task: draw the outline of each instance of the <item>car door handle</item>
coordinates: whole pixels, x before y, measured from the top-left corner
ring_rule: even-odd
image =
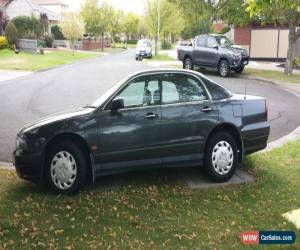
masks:
[[[209,112],[213,110],[211,107],[207,106],[204,107],[200,110],[203,112]]]
[[[151,113],[147,113],[145,116],[146,119],[153,119],[158,117],[158,115],[156,114]]]

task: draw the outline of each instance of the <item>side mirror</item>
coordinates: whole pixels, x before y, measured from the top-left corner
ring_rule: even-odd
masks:
[[[119,110],[123,108],[124,108],[124,99],[118,98],[117,98],[113,100],[111,106],[111,113],[112,115],[116,115],[118,111]]]
[[[216,44],[213,48],[218,50],[219,46],[217,45]]]

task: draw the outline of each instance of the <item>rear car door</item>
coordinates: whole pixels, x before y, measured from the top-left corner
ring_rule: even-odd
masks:
[[[162,114],[161,123],[161,135],[164,145],[164,152],[163,165],[167,166],[176,162],[180,164],[185,163],[198,165],[203,158],[204,154],[204,141],[212,127],[214,127],[218,120],[218,112],[214,104],[205,88],[199,79],[193,75],[181,73],[168,73],[161,75],[162,93],[162,106],[161,110]]]
[[[194,64],[199,65],[205,65],[205,61],[204,58],[205,54],[206,36],[197,36],[195,42],[193,52],[193,60]]]
[[[98,153],[95,159],[96,165],[100,166],[100,170],[111,170],[123,168],[148,167],[153,165],[160,166],[162,161],[161,153],[158,147],[160,143],[160,128],[161,118],[160,97],[160,88],[159,81],[153,76],[141,76],[134,79],[127,83],[125,87],[118,92],[112,100],[116,98],[120,98],[124,100],[124,108],[120,110],[118,115],[112,115],[108,104],[107,108],[98,114]]]
[[[204,62],[205,60],[205,64],[211,66],[217,66],[218,60],[218,56],[219,52],[218,51],[218,44],[214,36],[208,36],[206,42],[206,46],[204,52],[202,53],[203,59]]]

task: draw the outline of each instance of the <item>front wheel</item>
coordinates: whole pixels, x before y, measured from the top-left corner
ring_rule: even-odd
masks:
[[[244,66],[242,66],[236,69],[235,70],[236,73],[242,73],[244,69]]]
[[[189,57],[188,57],[184,59],[183,64],[183,69],[192,70],[193,70],[194,66],[191,58]]]
[[[220,132],[212,136],[212,137],[208,143],[206,151],[205,160],[205,169],[208,175],[213,181],[218,182],[224,182],[228,180],[232,177],[235,172],[238,162],[238,152],[235,140],[234,140],[230,134],[224,132]]]
[[[230,69],[229,64],[227,60],[223,60],[221,61],[220,62],[218,68],[219,74],[223,77],[227,77],[229,75],[230,71]]]
[[[75,144],[71,142],[66,141],[62,141],[53,146],[47,156],[47,179],[49,186],[55,193],[62,194],[71,194],[77,192],[80,188],[85,182],[86,178],[86,167],[87,169],[86,159],[81,149]]]

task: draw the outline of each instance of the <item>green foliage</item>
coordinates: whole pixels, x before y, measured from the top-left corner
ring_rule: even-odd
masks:
[[[18,38],[22,38],[33,39],[40,38],[43,33],[43,26],[39,19],[38,19],[34,16],[29,17],[25,16],[19,16],[12,19],[12,20],[17,30],[17,32]]]
[[[300,58],[298,57],[294,57],[293,62],[293,67],[300,67]]]
[[[130,39],[132,40],[128,40],[127,43],[127,44],[136,45],[138,41],[139,40]]]
[[[171,43],[166,40],[163,40],[161,44],[161,49],[166,50],[167,50],[171,49],[172,45]]]
[[[226,26],[224,26],[221,31],[221,32],[219,33],[224,34],[230,31],[230,27]]]
[[[109,31],[110,26],[112,21],[113,13],[113,9],[111,5],[106,1],[101,2],[100,6],[98,0],[85,0],[83,5],[82,6],[81,11],[81,15],[83,19],[85,26],[85,30],[89,35],[97,37],[101,36],[105,36],[104,35],[105,32]]]
[[[5,31],[5,35],[7,39],[9,44],[14,45],[16,45],[18,40],[17,34],[17,30],[13,22],[9,22],[6,27]]]
[[[7,37],[1,36],[0,37],[0,49],[8,48],[9,46],[9,44],[6,38]]]
[[[138,30],[139,21],[139,17],[135,14],[131,12],[128,13],[128,14],[123,17],[122,24],[122,31],[126,34],[127,38],[128,39],[130,35],[136,34]]]
[[[65,39],[61,29],[58,25],[55,25],[51,27],[51,33],[54,39],[57,40],[63,40]]]
[[[39,39],[38,38],[37,43],[38,48],[42,48],[46,47],[46,43],[45,40]]]

